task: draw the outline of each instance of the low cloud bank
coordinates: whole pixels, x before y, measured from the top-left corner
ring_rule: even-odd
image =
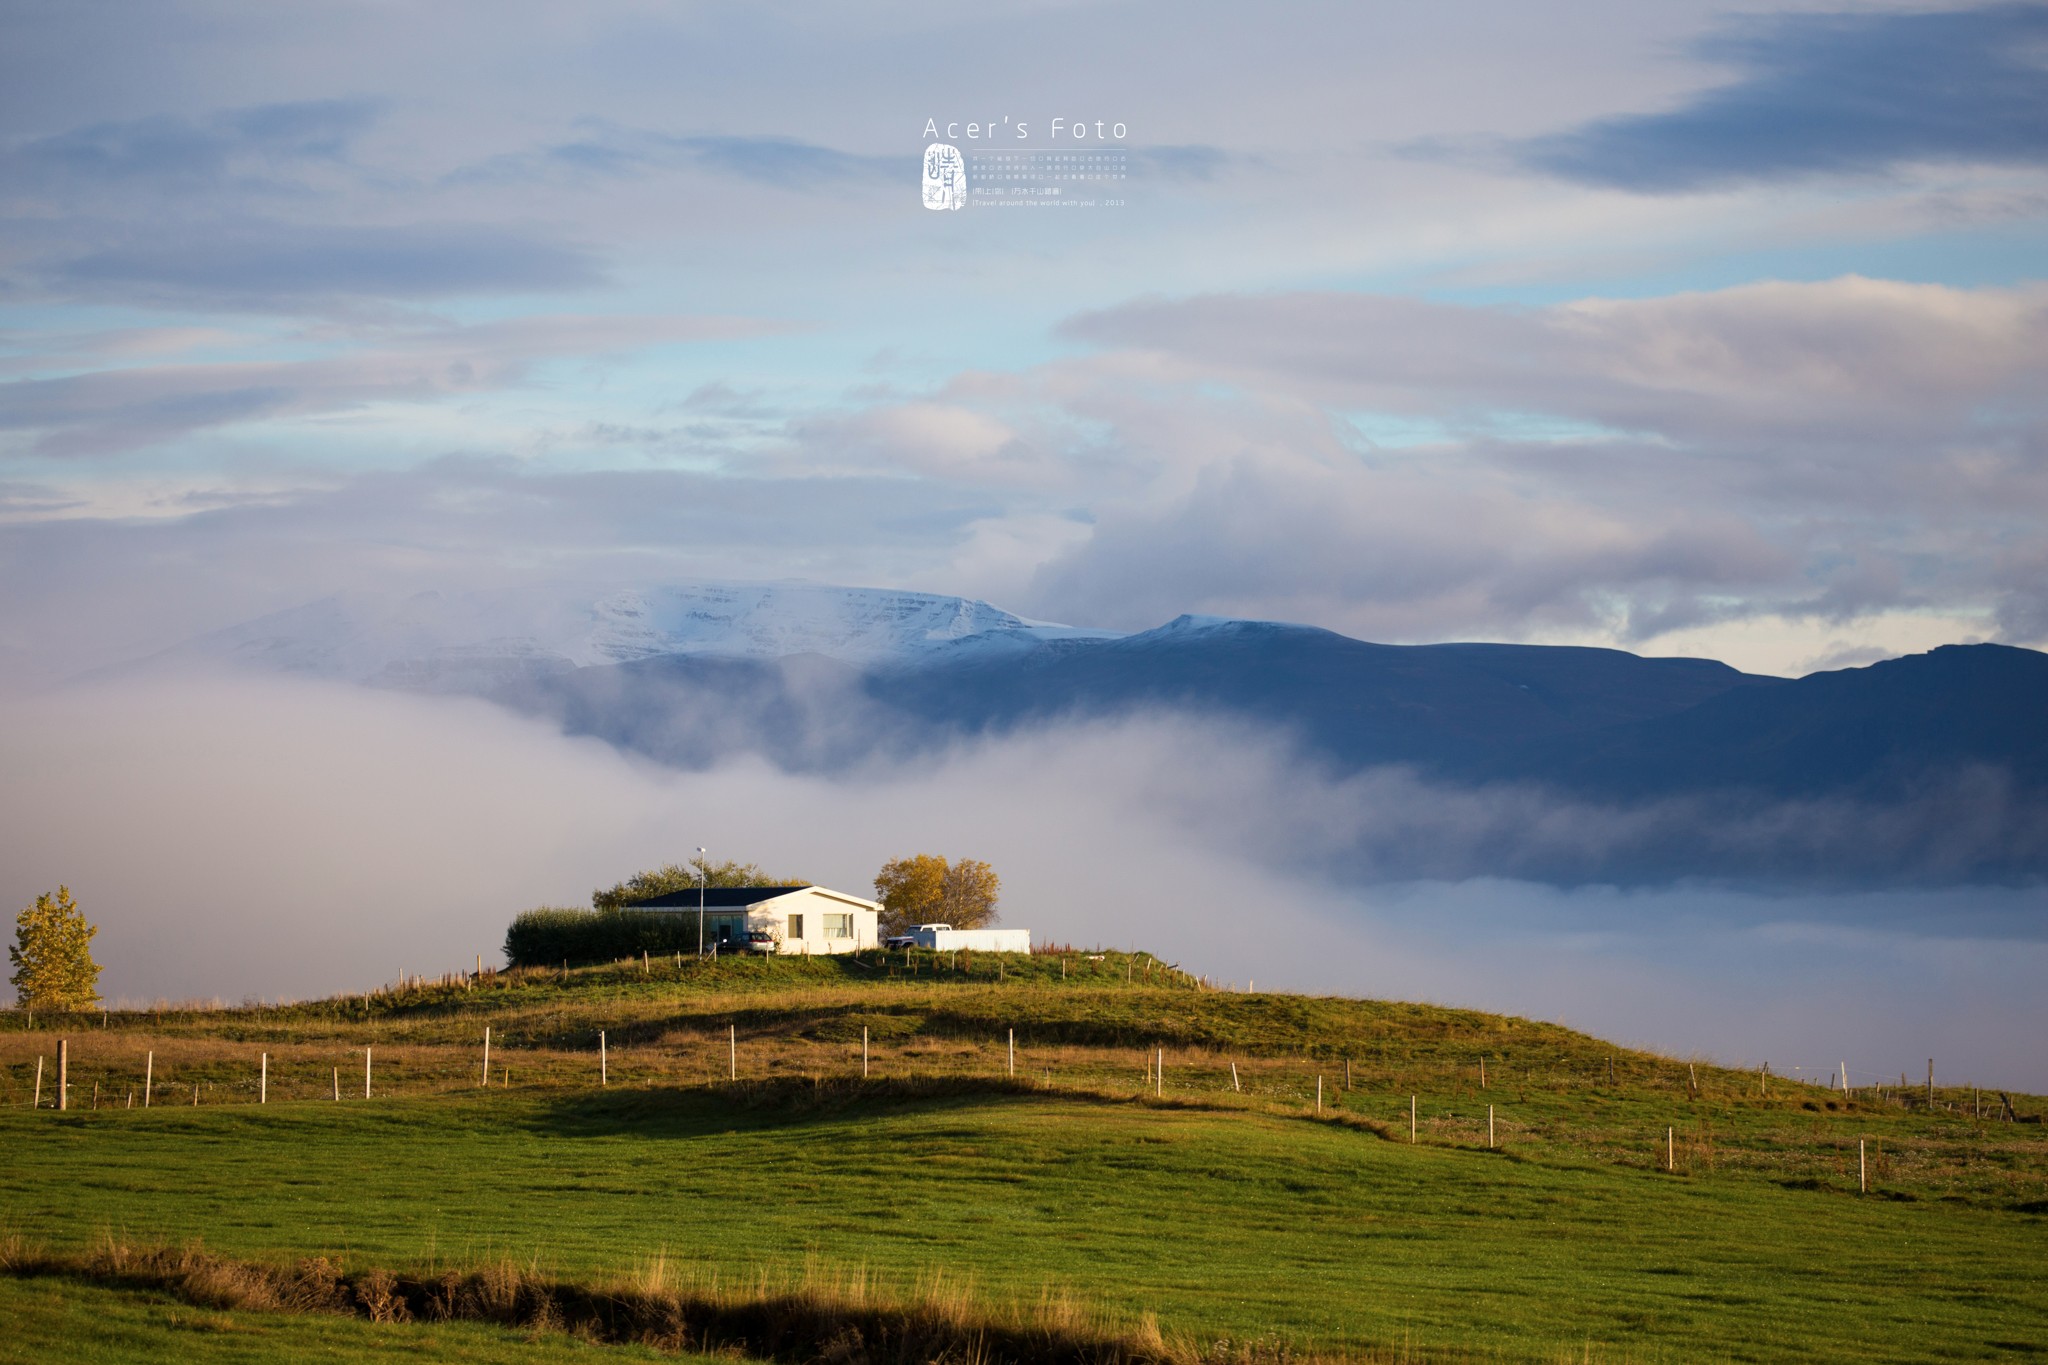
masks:
[[[2033,984],[2048,965],[2048,899],[2037,887],[1778,896],[1717,887],[1561,888],[1344,863],[1357,850],[1418,842],[1439,825],[1503,839],[1541,810],[1459,798],[1390,773],[1332,783],[1303,772],[1271,739],[1170,719],[1065,726],[839,776],[793,775],[751,758],[678,773],[479,703],[276,680],[189,679],[94,688],[14,703],[0,746],[0,893],[16,906],[64,881],[103,930],[97,946],[112,998],[289,996],[368,988],[403,971],[440,972],[493,956],[512,913],[537,903],[583,903],[592,887],[699,846],[861,891],[885,858],[923,849],[986,858],[1003,874],[1005,919],[1050,940],[1146,945],[1222,982],[1446,1001],[1549,1018],[1678,1053],[1819,1069],[1844,1060],[1867,1079],[1937,1062],[1943,1076],[2048,1089],[2048,1065],[2018,1040],[2039,1037],[2048,1009]]]

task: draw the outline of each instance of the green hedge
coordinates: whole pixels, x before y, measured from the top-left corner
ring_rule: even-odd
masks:
[[[543,907],[519,914],[507,930],[504,952],[508,964],[513,967],[606,962],[647,953],[669,955],[679,952],[694,954],[699,944],[696,915]]]

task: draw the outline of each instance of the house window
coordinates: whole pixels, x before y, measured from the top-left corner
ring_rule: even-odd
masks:
[[[804,930],[804,916],[800,913],[791,913],[788,918],[788,938],[799,940],[806,938]]]
[[[826,939],[849,939],[853,937],[853,915],[849,913],[826,913],[822,916],[823,922],[823,934]]]

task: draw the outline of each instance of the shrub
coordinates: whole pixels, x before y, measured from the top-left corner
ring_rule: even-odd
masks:
[[[542,907],[519,914],[508,928],[504,950],[507,964],[514,967],[596,963],[649,954],[696,953],[699,931],[694,914],[666,914],[640,911]]]

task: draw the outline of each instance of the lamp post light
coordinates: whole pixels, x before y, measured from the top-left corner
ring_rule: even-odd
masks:
[[[697,850],[698,855],[697,866],[699,885],[699,942],[698,953],[701,960],[704,952],[705,910],[706,850],[700,846]]]

